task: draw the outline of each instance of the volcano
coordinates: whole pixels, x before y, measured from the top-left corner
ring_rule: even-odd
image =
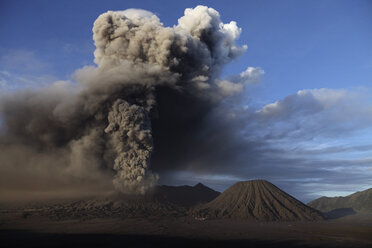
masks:
[[[281,190],[277,187],[269,182],[264,180],[254,180],[250,181],[239,182],[230,187],[214,200],[206,204],[200,205],[194,209],[193,214],[196,218],[210,219],[221,218],[244,219],[263,221],[304,221],[323,220],[324,218],[320,212],[308,206]]]

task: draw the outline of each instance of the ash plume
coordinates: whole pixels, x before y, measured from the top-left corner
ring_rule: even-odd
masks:
[[[0,137],[0,159],[3,188],[19,185],[40,184],[41,188],[48,184],[43,178],[57,178],[52,183],[72,186],[88,183],[102,187],[112,181],[115,188],[124,193],[143,193],[157,182],[158,175],[150,171],[150,162],[153,169],[157,171],[177,165],[175,161],[163,159],[168,156],[182,155],[188,145],[195,144],[195,137],[207,114],[221,101],[226,97],[241,91],[247,79],[247,75],[241,76],[243,80],[220,80],[219,76],[224,65],[238,57],[246,50],[246,46],[238,46],[235,42],[241,31],[235,22],[224,24],[216,10],[203,6],[185,9],[185,15],[178,20],[178,25],[166,28],[153,13],[144,10],[132,9],[121,11],[109,11],[99,16],[93,26],[93,37],[96,48],[94,53],[96,66],[87,66],[76,71],[74,83],[61,81],[40,90],[25,90],[0,96],[0,114],[2,122]],[[5,178],[16,178],[15,183]]]
[[[113,180],[115,187],[125,192],[128,189],[132,191],[137,189],[142,193],[146,192],[146,187],[152,186],[153,182],[156,182],[156,176],[149,176],[147,170],[153,148],[150,120],[147,111],[142,107],[135,104],[130,104],[124,100],[120,99],[115,101],[108,115],[109,124],[104,131],[112,135],[111,140],[116,151],[117,155],[114,164],[114,170],[118,172]]]

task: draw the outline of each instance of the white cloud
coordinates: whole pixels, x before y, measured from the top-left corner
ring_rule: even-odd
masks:
[[[151,12],[146,10],[140,9],[130,8],[132,9],[127,9],[121,12],[122,14],[130,19],[134,19],[151,18],[155,18],[158,20],[159,20],[157,16]]]
[[[288,117],[294,114],[303,115],[319,113],[320,112],[333,107],[337,107],[345,104],[345,102],[354,102],[353,100],[359,93],[342,89],[330,89],[320,88],[322,89],[300,90],[295,94],[291,95],[284,98],[273,103],[268,104],[262,107],[261,109],[256,112],[261,115],[261,117],[271,118],[278,117]]]
[[[312,89],[310,90],[301,90],[294,94],[264,106],[255,112],[253,111],[247,119],[247,126],[257,129],[256,135],[266,139],[275,140],[286,140],[295,145],[299,145],[299,142],[309,142],[309,140],[317,141],[347,139],[356,136],[364,130],[370,130],[372,126],[372,110],[371,91],[364,89]]]
[[[261,81],[263,74],[264,76],[264,71],[259,67],[249,67],[244,71],[239,74],[240,75],[235,75],[231,76],[227,79],[221,80],[215,80],[215,83],[217,86],[221,95],[226,96],[232,96],[236,94],[240,93],[244,90],[247,85],[253,85],[257,84]]]
[[[242,91],[244,87],[244,85],[240,83],[234,83],[227,80],[217,80],[216,83],[219,89],[221,94],[224,96],[231,96],[236,94]]]
[[[259,67],[248,67],[246,70],[241,73],[240,74],[240,81],[245,83],[248,84],[259,84],[262,78],[265,73],[264,70]]]

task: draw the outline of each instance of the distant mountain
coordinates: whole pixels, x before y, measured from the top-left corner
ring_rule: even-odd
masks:
[[[211,201],[220,195],[220,193],[200,183],[199,183],[194,186],[167,186],[165,185],[156,187],[154,193],[154,197],[159,200],[166,201],[188,208],[197,204],[206,203]]]
[[[345,197],[321,197],[315,200],[308,203],[308,205],[323,212],[328,212],[336,209],[343,208],[352,208],[354,211],[368,213],[372,213],[372,188],[359,192],[354,193]]]
[[[193,211],[193,215],[198,218],[223,218],[244,219],[248,219],[264,221],[284,221],[307,220],[323,220],[324,218],[321,213],[304,204],[278,188],[269,182],[264,180],[253,180],[251,181],[239,182],[230,187],[214,200],[206,204],[196,207]]]

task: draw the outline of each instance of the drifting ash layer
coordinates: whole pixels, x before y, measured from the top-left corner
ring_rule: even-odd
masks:
[[[206,203],[216,198],[220,193],[209,188],[200,183],[194,186],[156,186],[152,191],[148,192],[144,195],[130,195],[116,194],[103,198],[99,198],[75,201],[48,205],[49,204],[37,204],[34,206],[23,209],[22,217],[27,218],[33,216],[44,216],[49,218],[58,220],[71,219],[113,218],[148,218],[153,217],[157,218],[176,217],[186,217],[189,209],[199,204]]]
[[[212,201],[198,207],[193,211],[193,215],[197,218],[204,218],[208,219],[221,218],[246,219],[265,221],[302,221],[323,220],[324,218],[321,213],[307,206],[267,181],[263,180],[253,180],[251,181],[239,182],[230,187],[218,197]]]

